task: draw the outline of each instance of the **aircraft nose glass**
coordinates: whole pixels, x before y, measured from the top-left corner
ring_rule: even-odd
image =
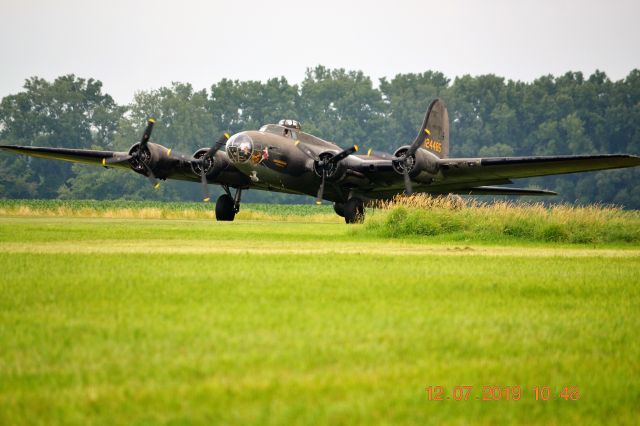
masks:
[[[239,133],[231,137],[227,142],[226,147],[226,151],[231,161],[238,163],[242,163],[246,162],[250,159],[253,148],[253,141],[248,135],[243,133]]]

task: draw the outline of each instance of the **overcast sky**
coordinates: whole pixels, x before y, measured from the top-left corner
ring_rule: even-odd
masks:
[[[363,71],[374,79],[399,73],[439,70],[449,77],[492,73],[509,78],[530,81],[544,74],[558,75],[570,70],[592,73],[596,69],[604,70],[613,80],[624,78],[633,68],[640,68],[640,0],[491,0],[431,0],[357,1],[339,0],[305,1],[215,0],[211,1],[39,0],[0,0],[0,97],[20,91],[25,78],[35,75],[49,79],[69,73],[101,80],[105,90],[121,103],[130,102],[135,91],[156,88],[175,81],[190,82],[197,88],[207,88],[222,78],[263,80],[282,75],[294,84],[302,81],[306,68],[319,64]]]

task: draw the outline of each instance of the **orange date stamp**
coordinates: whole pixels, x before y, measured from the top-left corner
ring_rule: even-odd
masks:
[[[429,386],[425,388],[427,395],[428,401],[470,401],[474,400],[479,401],[518,401],[522,399],[532,399],[538,401],[562,400],[569,401],[578,401],[580,397],[579,387],[575,386],[562,386],[558,388],[554,388],[546,385],[536,386],[529,388],[523,388],[519,385],[511,386],[478,386],[460,385],[449,388],[442,386]]]

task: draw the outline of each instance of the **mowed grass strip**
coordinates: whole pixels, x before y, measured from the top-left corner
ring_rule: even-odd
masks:
[[[514,254],[476,253],[489,247],[429,246],[425,252],[392,252],[405,243],[372,238],[357,240],[344,225],[252,222],[219,225],[209,221],[2,218],[0,222],[0,424],[122,424],[126,423],[323,424],[526,423],[551,424],[634,423],[638,417],[640,341],[638,337],[640,294],[637,284],[640,262],[636,249],[619,250],[619,255],[602,256],[598,250],[583,248],[573,252],[550,245],[530,248],[541,252],[535,256],[521,255],[530,247],[512,246]],[[482,396],[481,386],[521,386],[524,396],[518,401],[428,401],[425,387],[443,385],[450,395],[455,385],[474,385],[473,396]],[[234,251],[176,253],[152,251],[159,244],[192,244],[197,247],[223,245]],[[581,399],[569,402],[557,397],[563,386],[579,386]],[[550,385],[555,399],[535,402],[532,387]],[[340,252],[342,246],[359,242],[369,247],[364,251]],[[58,244],[60,252],[37,251],[42,244]],[[280,253],[269,250],[303,245],[298,252]],[[310,250],[313,241],[326,248],[321,254]],[[103,244],[111,244],[112,252],[99,252]],[[76,252],[77,244],[95,250]],[[22,244],[22,251],[11,251],[13,244]],[[118,245],[136,250],[117,252]]]

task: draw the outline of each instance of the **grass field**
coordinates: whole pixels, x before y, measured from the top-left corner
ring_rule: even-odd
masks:
[[[383,424],[636,424],[640,414],[640,245],[633,241],[583,244],[532,242],[508,236],[496,242],[443,235],[415,238],[385,237],[363,225],[346,227],[326,206],[318,215],[304,207],[288,221],[269,220],[297,212],[292,210],[268,211],[231,223],[217,223],[206,217],[155,216],[137,210],[161,206],[120,206],[131,211],[122,218],[93,214],[90,205],[82,216],[66,203],[55,215],[51,206],[1,203],[0,212],[0,424]],[[520,400],[483,401],[483,386],[516,387],[522,388]],[[447,400],[457,385],[473,386],[467,401]],[[426,387],[444,386],[444,401],[429,401]],[[577,401],[559,398],[564,386],[577,386],[579,393]],[[549,401],[535,400],[533,386],[550,386]]]

